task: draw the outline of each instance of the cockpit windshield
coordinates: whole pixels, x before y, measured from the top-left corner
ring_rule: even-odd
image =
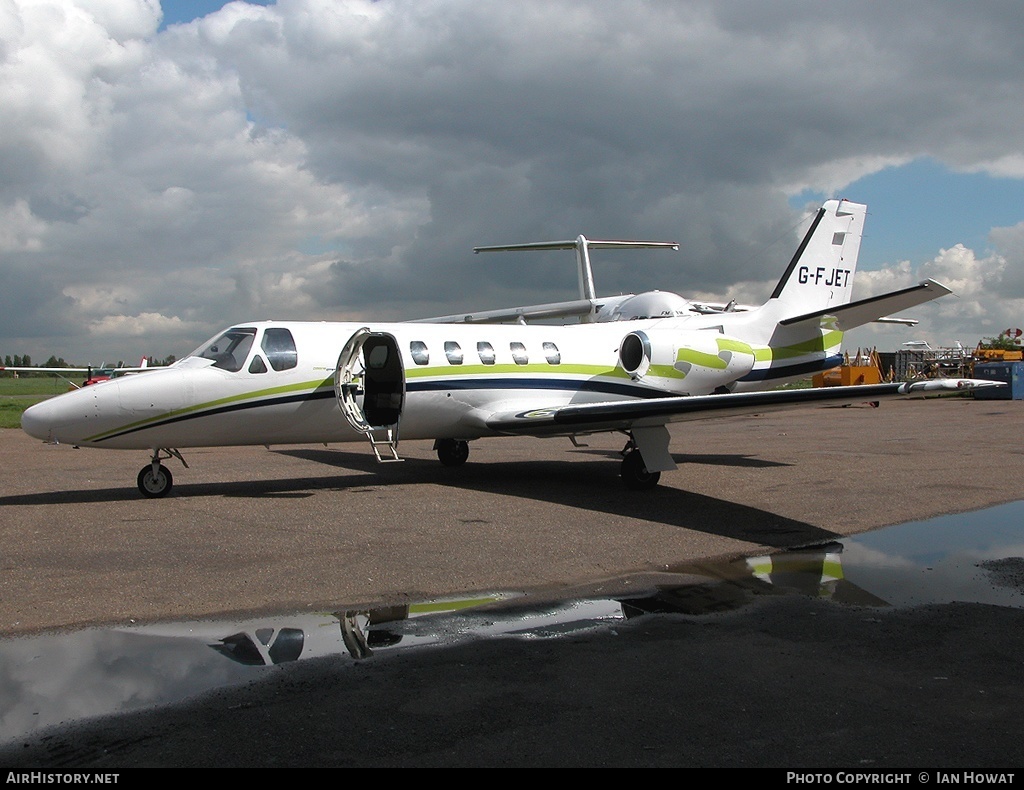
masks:
[[[235,327],[228,330],[206,345],[190,355],[213,360],[213,366],[231,372],[238,372],[246,361],[254,341],[256,334],[256,328]]]

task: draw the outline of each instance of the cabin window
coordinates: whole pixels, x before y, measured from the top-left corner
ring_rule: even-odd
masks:
[[[454,341],[446,341],[444,344],[444,348],[446,356],[450,364],[455,365],[461,365],[463,362],[463,353],[459,344]]]
[[[495,352],[492,345],[488,342],[477,342],[477,350],[481,363],[485,365],[494,365],[496,360]]]
[[[261,344],[271,367],[276,371],[281,371],[297,367],[297,350],[291,331],[285,328],[267,328]]]
[[[517,342],[512,342],[510,345],[510,349],[515,363],[519,365],[528,365],[528,355],[524,344]]]
[[[410,342],[410,351],[413,361],[418,365],[425,365],[429,364],[429,353],[426,344],[422,341],[415,340]]]
[[[252,374],[261,374],[267,372],[268,368],[261,355],[256,353],[249,365],[248,372]]]
[[[543,348],[545,356],[548,363],[552,365],[556,365],[560,364],[560,351],[554,342],[543,342]]]
[[[241,370],[255,339],[256,328],[232,328],[225,332],[202,351],[199,356],[203,358],[213,360],[214,366],[232,373]]]

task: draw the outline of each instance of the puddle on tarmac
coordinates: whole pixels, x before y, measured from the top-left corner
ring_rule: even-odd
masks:
[[[453,644],[463,640],[505,638],[532,639],[555,638],[583,630],[607,627],[641,614],[676,613],[698,616],[741,608],[760,595],[807,595],[859,606],[909,606],[960,601],[1024,608],[1024,505],[1023,501],[975,512],[908,523],[816,547],[727,562],[680,565],[669,570],[680,579],[643,596],[587,599],[540,604],[516,592],[374,609],[271,616],[245,621],[199,621],[52,634],[0,641],[0,744],[54,725],[176,702],[211,689],[251,681],[273,666],[316,657],[336,656],[346,660],[372,660],[401,651]]]

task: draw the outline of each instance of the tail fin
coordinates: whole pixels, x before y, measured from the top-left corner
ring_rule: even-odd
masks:
[[[866,211],[866,205],[842,200],[828,200],[819,210],[784,274],[770,297],[785,306],[785,312],[792,316],[823,310],[850,302]]]

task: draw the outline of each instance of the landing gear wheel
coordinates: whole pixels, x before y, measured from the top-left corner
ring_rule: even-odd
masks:
[[[173,478],[169,470],[161,464],[157,464],[155,474],[153,464],[148,464],[140,470],[137,480],[139,490],[146,498],[158,498],[166,496],[170,491],[173,485]]]
[[[443,465],[451,467],[463,465],[467,460],[469,453],[469,446],[467,441],[451,439],[440,439],[435,442],[434,449],[437,451],[438,458]]]
[[[634,449],[628,452],[623,459],[620,470],[620,474],[626,486],[633,490],[648,490],[656,487],[661,477],[661,472],[651,472],[647,470],[639,450]]]

